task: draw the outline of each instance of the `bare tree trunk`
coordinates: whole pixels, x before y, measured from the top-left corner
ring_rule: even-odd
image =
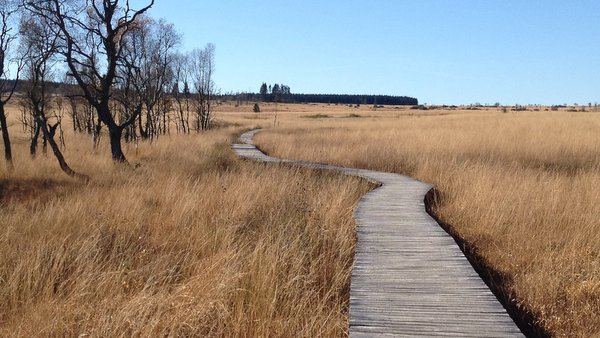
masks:
[[[149,135],[148,130],[148,121],[146,121],[146,130],[144,130],[142,122],[142,114],[139,114],[138,117],[138,126],[140,134],[140,137],[144,140],[148,139]]]
[[[34,157],[36,156],[37,148],[38,141],[40,133],[40,124],[37,120],[33,123],[35,124],[34,129],[34,133],[32,136],[30,147],[30,154],[33,158]]]
[[[87,119],[86,120],[86,129],[88,134],[93,135],[95,140],[95,136],[94,134],[95,130],[93,106],[88,103],[87,107],[85,108],[87,109],[86,114]]]
[[[44,115],[38,112],[38,125],[40,125],[45,138],[49,144],[63,172],[69,176],[86,182],[90,180],[89,176],[75,172],[70,167],[66,162],[62,153],[58,145],[54,139],[54,135],[59,124],[58,122],[53,126],[48,127],[47,121]]]
[[[166,108],[164,111],[163,109],[162,123],[163,121],[162,131],[163,135],[166,135],[168,133],[167,126],[167,113]]]
[[[0,101],[0,128],[2,132],[2,136],[4,145],[6,165],[8,170],[11,171],[15,168],[12,161],[12,153],[10,140],[7,122],[4,107],[5,103],[2,101]]]
[[[45,156],[47,153],[47,149],[48,141],[46,136],[44,133],[42,140],[42,152]]]
[[[180,104],[179,106],[180,120],[182,132],[185,133],[183,134],[187,133],[186,124],[184,116],[184,112],[182,107]]]
[[[97,124],[92,127],[93,129],[93,145],[94,149],[97,149],[98,146],[100,141],[101,131],[102,125],[100,120],[98,120]]]
[[[149,107],[147,107],[146,116],[146,126],[144,139],[149,139],[154,134],[153,117]]]
[[[190,105],[189,98],[186,98],[186,119],[187,133],[188,135],[191,133],[190,126]]]
[[[167,120],[166,125],[167,129],[167,133],[170,137],[171,133],[171,116],[169,115],[167,115]]]
[[[111,149],[111,153],[113,161],[121,163],[127,163],[126,158],[122,150],[121,144],[122,128],[118,126],[109,127],[110,143]]]
[[[111,150],[111,156],[114,162],[119,163],[127,163],[126,158],[122,150],[121,143],[122,133],[124,128],[135,120],[135,114],[129,122],[129,124],[119,125],[113,121],[110,112],[109,107],[107,101],[106,104],[103,104],[96,107],[100,122],[101,121],[107,126],[109,133],[109,138]]]

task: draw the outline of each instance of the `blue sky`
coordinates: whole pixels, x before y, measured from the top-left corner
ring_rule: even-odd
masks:
[[[171,21],[183,35],[183,49],[202,47],[209,41],[216,44],[216,83],[222,92],[257,91],[262,82],[288,84],[292,92],[406,95],[418,98],[421,103],[438,104],[500,103],[505,104],[551,104],[600,102],[600,1],[515,0],[413,0],[383,0],[361,1],[354,0],[254,1],[157,0],[150,15]]]

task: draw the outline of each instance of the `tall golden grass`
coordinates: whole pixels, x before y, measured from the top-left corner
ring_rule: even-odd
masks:
[[[352,209],[358,198],[370,187],[363,181],[326,173],[238,161],[226,146],[240,127],[230,127],[197,135],[164,137],[154,144],[126,145],[128,160],[143,164],[137,169],[115,167],[109,158],[106,143],[94,151],[90,138],[68,133],[66,157],[74,169],[92,176],[92,181],[86,184],[67,179],[50,155],[29,160],[25,136],[12,121],[16,171],[8,175],[0,165],[0,336],[338,336],[346,334],[349,278],[354,245]],[[435,184],[444,198],[435,210],[495,268],[506,277],[506,290],[523,308],[534,313],[542,325],[555,336],[589,336],[600,333],[600,243],[598,232],[600,165],[600,119],[595,113],[468,111],[413,111],[394,107],[374,110],[369,107],[350,108],[346,106],[261,104],[262,114],[251,113],[252,105],[220,105],[216,117],[239,126],[261,125],[272,129],[257,135],[261,147],[274,155],[405,173]]]
[[[542,327],[555,336],[591,336],[600,334],[600,192],[600,117],[597,113],[538,112],[464,111],[429,111],[425,114],[407,110],[378,111],[347,108],[343,113],[336,106],[330,118],[307,119],[305,111],[279,118],[279,126],[256,135],[259,146],[273,156],[317,161],[408,174],[435,185],[444,198],[434,211],[468,242],[472,243],[486,262],[505,277],[505,290],[521,308],[534,314]],[[319,106],[312,113],[326,114],[329,107]],[[349,113],[358,113],[361,118],[347,118]]]
[[[355,241],[353,207],[362,194],[370,188],[367,182],[334,174],[260,164],[238,160],[227,146],[239,128],[226,128],[197,135],[164,137],[152,145],[126,146],[129,161],[142,163],[138,169],[114,167],[105,143],[95,152],[89,137],[69,134],[65,155],[73,168],[92,177],[89,183],[74,182],[60,172],[52,155],[29,159],[25,135],[19,134],[17,124],[12,124],[16,170],[11,174],[0,170],[0,336],[112,337],[125,336],[342,336],[346,334],[349,281]]]

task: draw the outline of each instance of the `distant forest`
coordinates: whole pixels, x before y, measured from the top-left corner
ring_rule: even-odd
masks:
[[[296,94],[294,93],[278,95],[269,94],[265,95],[261,95],[256,93],[243,93],[239,94],[235,94],[219,95],[223,99],[228,99],[249,102],[271,102],[294,103],[315,103],[336,104],[369,105],[418,105],[418,100],[415,98],[403,96],[373,95],[328,94]]]
[[[366,105],[418,105],[418,100],[415,98],[404,96],[376,95],[361,95],[339,94],[300,94],[292,93],[289,86],[281,84],[268,85],[264,82],[260,87],[259,93],[248,93],[221,95],[221,97],[228,99],[234,99],[241,101],[297,103],[316,103]]]

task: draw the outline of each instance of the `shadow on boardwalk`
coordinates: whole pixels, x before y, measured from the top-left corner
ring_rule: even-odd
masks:
[[[452,237],[448,235],[426,211],[424,199],[431,186],[403,175],[335,166],[310,162],[277,159],[264,154],[252,144],[252,138],[260,130],[254,130],[241,135],[240,140],[245,144],[236,144],[231,147],[241,157],[265,162],[282,163],[326,170],[334,170],[379,182],[381,186],[363,196],[355,211],[358,239],[352,275],[350,295],[350,337],[401,336],[517,337],[523,335],[502,306],[468,261]]]

